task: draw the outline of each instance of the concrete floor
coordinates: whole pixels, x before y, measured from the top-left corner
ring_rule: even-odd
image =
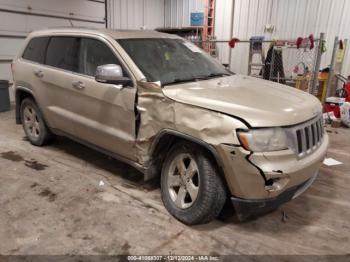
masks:
[[[345,163],[331,168],[323,166],[320,175],[312,187],[300,197],[282,206],[278,210],[250,222],[238,223],[234,216],[205,225],[190,227],[183,225],[169,215],[161,203],[159,187],[154,183],[143,183],[141,174],[126,165],[64,138],[59,138],[50,146],[40,148],[32,146],[26,140],[21,126],[15,126],[14,111],[0,114],[0,254],[56,254],[136,254],[140,255],[155,254],[213,254],[344,254],[350,251],[350,130],[342,129],[331,129],[331,146],[327,155]],[[282,219],[283,211],[287,216],[287,220]],[[100,181],[104,182],[105,186],[99,186]]]

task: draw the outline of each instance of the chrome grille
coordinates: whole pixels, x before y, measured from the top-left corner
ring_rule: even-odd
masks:
[[[293,150],[298,156],[300,158],[304,157],[310,154],[316,150],[321,144],[323,139],[324,133],[323,120],[322,115],[313,119],[302,124],[287,128],[287,133],[290,141],[290,145]]]

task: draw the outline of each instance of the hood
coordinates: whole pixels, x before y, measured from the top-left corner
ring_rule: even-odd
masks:
[[[164,95],[175,101],[208,109],[228,114],[243,119],[253,127],[264,127],[285,126],[294,125],[309,120],[322,112],[321,104],[317,98],[305,92],[291,87],[268,81],[246,76],[236,75],[208,80],[165,86],[163,90]]]

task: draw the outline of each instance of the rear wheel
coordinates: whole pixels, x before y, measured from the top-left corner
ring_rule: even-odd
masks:
[[[39,146],[43,146],[51,140],[52,136],[46,124],[38,107],[32,98],[27,98],[22,101],[21,106],[21,119],[24,131],[29,141],[34,145]]]
[[[170,213],[179,220],[186,224],[200,224],[209,222],[218,216],[224,205],[226,198],[226,193],[224,185],[218,173],[215,163],[211,160],[209,155],[201,147],[188,143],[181,143],[175,145],[170,151],[166,159],[162,170],[161,183],[162,198],[165,206]]]

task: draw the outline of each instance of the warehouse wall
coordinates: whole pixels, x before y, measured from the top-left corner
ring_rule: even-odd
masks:
[[[114,29],[139,29],[142,27],[149,29],[154,29],[158,27],[164,27],[164,0],[108,0],[107,4],[108,8],[108,27]]]
[[[232,27],[233,26],[231,16],[232,18],[232,9],[234,4],[234,0],[216,0],[215,17],[215,30],[214,28],[215,35],[218,40],[226,40],[230,39]],[[218,43],[217,46],[218,54],[218,58],[222,63],[229,64],[229,51],[230,49],[227,43]]]
[[[193,12],[204,12],[204,0],[165,0],[165,27],[186,27],[191,25],[190,20],[190,14]],[[232,7],[234,0],[216,0],[216,10],[215,29],[214,29],[217,39],[229,39],[231,30],[230,19],[231,15]],[[229,49],[227,44],[217,44],[218,56],[219,60],[223,63],[228,63]],[[229,18],[228,20],[225,18]]]
[[[45,28],[66,26],[69,27],[72,25],[77,26],[105,28],[105,5],[103,0],[94,1],[84,0],[62,0],[58,1],[50,0],[0,0],[0,79],[12,80],[10,65],[11,61],[18,52],[21,47],[26,36],[31,31]]]
[[[245,0],[234,0],[235,4],[234,11],[233,35],[241,39],[248,39],[252,36],[257,35],[264,35],[264,25],[271,24],[277,27],[274,36],[280,39],[291,38],[296,38],[300,36],[307,36],[312,32],[317,38],[321,32],[325,32],[326,36],[328,50],[322,59],[322,66],[326,66],[330,64],[334,38],[337,35],[343,38],[350,38],[350,31],[348,27],[350,23],[350,1],[346,0]],[[243,51],[238,49],[233,52],[232,61],[232,69],[237,72],[242,73],[247,73],[247,69],[248,57],[247,50]],[[231,16],[227,14],[226,9],[217,9],[217,17],[223,19],[225,23],[229,23]],[[344,63],[344,74],[350,74],[350,62]],[[348,52],[345,61],[350,61],[350,51]]]
[[[168,27],[183,27],[190,26],[190,13],[193,12],[203,12],[204,10],[204,1],[202,0],[165,0],[165,26]]]
[[[330,64],[334,38],[337,35],[343,38],[350,38],[350,30],[347,28],[350,23],[350,0],[241,0],[216,0],[216,9],[215,32],[217,39],[229,39],[231,31],[231,8],[234,3],[233,36],[242,39],[248,39],[252,36],[259,35],[264,35],[264,26],[267,24],[273,24],[277,29],[273,36],[267,35],[265,37],[276,37],[280,39],[295,39],[300,36],[307,36],[312,33],[317,38],[322,31],[326,34],[326,38],[328,50],[322,58],[322,66],[324,67]],[[165,26],[170,27],[190,26],[190,13],[194,11],[204,11],[203,0],[165,0]],[[247,74],[248,62],[248,48],[241,49],[237,48],[233,51],[231,62],[233,70],[239,73]],[[229,51],[227,44],[218,44],[220,62],[228,63]],[[350,74],[350,62],[344,64],[343,73],[347,75]],[[347,52],[346,61],[350,61],[350,52]]]

